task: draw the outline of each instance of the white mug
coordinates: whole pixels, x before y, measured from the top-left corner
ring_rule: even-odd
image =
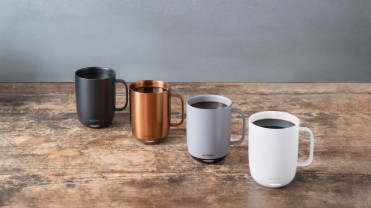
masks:
[[[187,142],[188,151],[191,156],[198,161],[205,163],[215,163],[224,159],[228,153],[229,147],[231,145],[237,145],[243,143],[245,136],[245,116],[242,111],[232,108],[232,101],[225,97],[217,95],[200,95],[189,98],[187,101],[186,126]],[[231,141],[231,116],[232,112],[238,112],[242,117],[242,135],[240,139],[235,141]]]
[[[291,114],[285,112],[271,111],[257,112],[249,117],[249,149],[248,153],[249,159],[249,166],[251,175],[256,182],[266,187],[275,188],[282,187],[288,184],[294,179],[296,172],[296,168],[310,165],[313,160],[314,144],[314,136],[310,129],[304,127],[300,127],[300,122],[299,118]],[[298,162],[299,131],[307,132],[310,136],[310,146],[309,157],[306,161]]]

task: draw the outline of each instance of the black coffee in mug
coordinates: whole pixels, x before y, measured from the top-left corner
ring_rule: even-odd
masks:
[[[82,74],[81,77],[87,79],[106,79],[113,75],[111,75],[107,73],[84,73],[86,74]]]
[[[200,101],[202,102],[198,102],[191,105],[193,107],[194,107],[202,109],[219,109],[227,107],[227,105],[223,103],[212,101]]]
[[[137,87],[139,88],[135,88],[134,91],[144,93],[161,93],[165,91],[166,91],[166,89],[159,87]]]
[[[261,119],[253,122],[253,124],[254,124],[261,127],[265,128],[276,129],[282,129],[291,127],[296,125],[288,121],[279,119]]]

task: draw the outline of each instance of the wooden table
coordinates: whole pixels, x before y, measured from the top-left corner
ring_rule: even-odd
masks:
[[[134,138],[131,133],[128,109],[115,115],[114,122],[109,128],[93,129],[81,126],[76,115],[74,83],[0,83],[0,205],[7,207],[354,207],[371,207],[371,84],[292,83],[288,84],[228,83],[173,83],[173,91],[188,97],[199,94],[219,94],[229,97],[234,103],[234,107],[243,110],[248,116],[257,111],[272,110],[287,111],[297,115],[302,121],[302,125],[311,128],[315,135],[315,157],[311,167],[299,168],[293,182],[284,188],[276,189],[265,188],[254,182],[250,175],[247,154],[248,148],[246,140],[241,146],[231,146],[229,154],[224,161],[215,165],[202,164],[192,159],[187,152],[185,124],[178,128],[172,129],[168,138],[162,143],[155,145],[145,145]],[[241,129],[238,116],[233,118],[233,137],[237,138]],[[307,155],[308,143],[303,139],[299,156],[303,159]],[[174,98],[173,110],[179,112],[179,105]],[[179,113],[175,113],[173,119],[179,118]]]

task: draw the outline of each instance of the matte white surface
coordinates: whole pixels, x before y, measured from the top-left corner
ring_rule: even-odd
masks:
[[[0,8],[0,81],[73,81],[75,69],[89,66],[104,66],[112,68],[117,71],[117,77],[130,81],[146,79],[157,79],[169,81],[274,81],[295,82],[318,81],[348,81],[371,82],[371,0],[284,0],[280,1],[272,0],[183,0],[81,0],[77,1],[67,0],[1,0]]]
[[[252,115],[249,119],[249,132],[248,136],[249,140],[248,152],[249,160],[249,167],[251,175],[255,181],[264,186],[272,188],[276,188],[284,186],[290,183],[294,178],[296,173],[296,169],[298,165],[298,154],[300,121],[296,116],[283,112],[267,111],[265,112],[260,112]],[[295,124],[294,126],[283,129],[274,129],[264,128],[253,124],[253,122],[261,119],[279,119],[289,121]],[[301,166],[307,166],[313,161],[314,136],[311,139],[311,155],[307,161]],[[307,128],[301,128],[304,130],[310,130]]]

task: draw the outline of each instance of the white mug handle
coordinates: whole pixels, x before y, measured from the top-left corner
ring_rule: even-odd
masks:
[[[314,148],[314,136],[312,132],[309,128],[305,127],[300,127],[299,130],[305,132],[309,133],[310,137],[310,147],[309,158],[307,160],[299,162],[297,164],[298,167],[302,167],[307,166],[311,164],[313,160]]]
[[[242,124],[243,126],[242,131],[242,135],[240,139],[235,141],[230,141],[230,144],[233,145],[238,145],[242,143],[243,143],[243,142],[245,138],[245,132],[246,134],[245,125],[246,121],[245,120],[245,114],[241,111],[237,109],[234,109],[233,107],[232,112],[234,112],[239,113],[242,117]]]

